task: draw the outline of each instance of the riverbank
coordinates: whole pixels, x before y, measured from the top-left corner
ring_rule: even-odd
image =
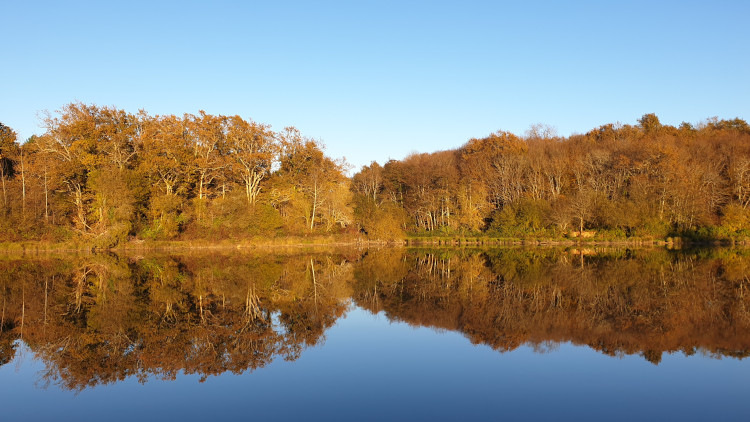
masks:
[[[90,243],[83,240],[54,243],[54,242],[29,241],[19,242],[0,242],[0,253],[86,253],[108,251],[116,252],[121,251],[144,252],[177,250],[175,251],[196,250],[237,250],[268,249],[336,247],[354,247],[372,245],[383,245],[387,242],[370,241],[365,238],[332,236],[317,236],[303,237],[292,236],[280,238],[260,238],[237,240],[230,239],[220,240],[140,240],[134,239],[111,248],[98,248]],[[404,243],[400,241],[393,244],[400,245]]]
[[[456,247],[467,246],[552,246],[571,247],[580,245],[603,246],[658,246],[674,248],[679,248],[685,246],[750,246],[750,239],[746,238],[728,239],[693,239],[685,237],[668,237],[664,239],[644,238],[582,238],[508,238],[484,237],[408,237],[403,240],[404,246],[422,246],[426,245],[439,246],[452,246]]]
[[[220,250],[269,250],[316,248],[340,248],[344,247],[363,248],[376,246],[411,247],[500,247],[504,246],[591,247],[605,246],[622,247],[665,247],[671,249],[699,246],[750,246],[750,239],[694,239],[679,237],[669,237],[665,239],[639,238],[620,238],[608,239],[586,238],[517,238],[477,237],[427,237],[411,236],[401,239],[386,241],[368,239],[362,236],[287,236],[289,237],[212,240],[178,240],[162,241],[134,239],[111,248],[98,248],[84,239],[59,243],[36,241],[12,242],[0,242],[0,253],[38,254],[43,253],[87,253],[109,251],[147,252],[155,251]]]

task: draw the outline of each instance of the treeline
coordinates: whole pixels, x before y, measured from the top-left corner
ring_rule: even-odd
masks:
[[[14,131],[3,125],[0,143],[0,178],[2,182],[0,238],[13,241],[32,239],[57,241],[83,238],[97,246],[108,247],[133,237],[144,239],[205,238],[212,239],[239,236],[269,236],[343,231],[351,222],[350,192],[343,162],[332,160],[325,155],[319,142],[302,136],[294,127],[275,133],[268,126],[234,116],[214,116],[209,114],[152,116],[143,112],[133,114],[113,108],[74,103],[64,107],[58,116],[45,118],[46,132],[19,145]]]
[[[144,112],[133,114],[113,108],[73,103],[43,121],[47,131],[20,144],[13,129],[0,125],[0,180],[2,184],[0,239],[7,241],[81,239],[105,248],[130,239],[218,239],[320,234],[362,234],[374,239],[398,239],[410,234],[452,236],[536,237],[659,238],[683,236],[717,239],[750,236],[750,127],[744,120],[710,120],[695,127],[686,123],[676,127],[661,124],[655,114],[644,115],[636,125],[604,125],[585,134],[561,138],[544,126],[536,125],[522,137],[500,131],[480,139],[472,139],[458,149],[413,155],[381,165],[374,162],[348,179],[345,162],[326,157],[321,144],[290,127],[276,133],[268,126],[235,116],[191,115],[151,116]]]
[[[501,131],[480,139],[472,139],[458,149],[411,155],[402,160],[367,166],[352,178],[356,196],[356,221],[369,233],[387,237],[400,237],[404,230],[429,235],[446,235],[486,233],[499,237],[647,237],[688,236],[704,238],[744,237],[750,235],[750,127],[744,120],[709,120],[697,127],[684,123],[678,127],[662,125],[656,115],[646,114],[634,125],[604,125],[585,134],[561,138],[544,126],[536,125],[522,137]]]

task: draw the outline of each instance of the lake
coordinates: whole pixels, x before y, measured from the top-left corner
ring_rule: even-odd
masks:
[[[3,420],[196,420],[232,418],[266,420],[750,420],[750,360],[750,251],[743,249],[558,249],[554,248],[438,249],[385,248],[319,251],[117,254],[0,257],[1,330],[0,335],[0,392]]]

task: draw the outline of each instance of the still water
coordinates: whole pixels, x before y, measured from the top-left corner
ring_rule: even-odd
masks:
[[[750,371],[750,254],[744,250],[561,250],[557,249],[433,250],[384,249],[319,253],[121,256],[113,255],[58,256],[46,258],[0,258],[2,317],[0,339],[0,392],[3,420],[195,420],[222,418],[259,420],[749,420]]]

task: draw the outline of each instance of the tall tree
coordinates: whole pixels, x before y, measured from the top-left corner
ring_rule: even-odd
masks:
[[[286,186],[287,196],[302,215],[308,231],[313,231],[325,204],[333,206],[331,195],[344,194],[346,190],[337,189],[338,185],[346,181],[344,174],[345,164],[334,161],[326,156],[318,143],[314,140],[301,137],[298,131],[293,128],[288,128],[281,137],[284,150],[281,157],[280,168],[277,176]],[[339,219],[342,224],[346,221]]]
[[[274,135],[270,130],[268,126],[245,120],[238,116],[228,118],[227,147],[238,169],[236,172],[244,185],[247,204],[255,204],[261,189],[261,183],[270,173],[279,153],[279,147]]]
[[[19,153],[19,147],[17,143],[17,134],[9,127],[0,122],[0,181],[2,185],[3,204],[6,208],[8,204],[6,181],[12,177],[16,171],[16,166]]]
[[[225,116],[211,116],[200,110],[199,116],[187,116],[187,123],[188,136],[193,150],[193,157],[192,166],[196,175],[198,188],[197,197],[200,201],[209,196],[213,181],[222,175],[222,170],[227,166],[224,157],[226,138]]]

